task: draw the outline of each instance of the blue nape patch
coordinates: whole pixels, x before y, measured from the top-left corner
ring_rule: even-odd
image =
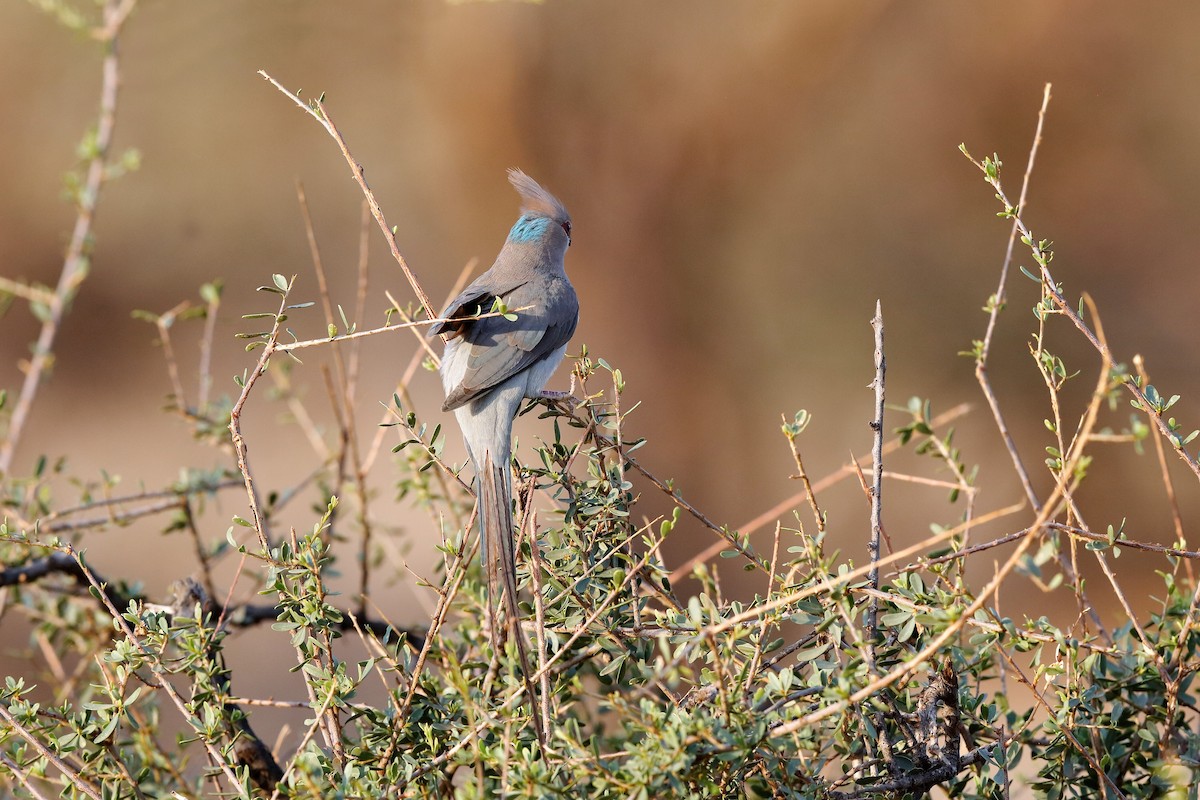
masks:
[[[510,231],[508,239],[515,243],[531,243],[541,240],[555,223],[550,218],[542,217],[521,216]]]

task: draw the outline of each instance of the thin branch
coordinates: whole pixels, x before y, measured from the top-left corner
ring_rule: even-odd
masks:
[[[415,320],[392,324],[369,330],[343,334],[332,337],[304,340],[287,343],[277,343],[273,348],[273,352],[285,353],[303,349],[363,338],[389,332],[422,327],[433,325],[448,321],[435,316],[425,320]],[[502,312],[489,312],[469,317],[461,317],[456,320],[460,322],[464,319],[483,319],[517,313],[528,310],[532,306],[524,306],[516,309],[508,309]]]
[[[976,359],[976,378],[984,394],[1017,474],[1035,512],[1039,509],[1039,502],[1028,473],[1000,409],[987,372],[987,360],[999,313],[1005,305],[1007,277],[1020,227],[1014,219],[1001,270],[998,288],[992,299],[987,328]],[[1029,154],[1019,200],[1021,209],[1025,207],[1027,193],[1038,150],[1041,142],[1045,117],[1051,95],[1051,83],[1046,83],[1034,137]]]
[[[251,521],[259,540],[263,555],[268,556],[271,549],[271,540],[267,526],[267,521],[264,514],[249,464],[248,449],[241,431],[241,415],[251,392],[258,379],[265,373],[272,355],[278,342],[278,337],[287,304],[287,292],[281,295],[279,311],[275,315],[272,329],[269,334],[261,356],[243,383],[242,391],[230,412],[229,429],[238,465],[246,490],[252,517]]]
[[[875,368],[875,377],[872,383],[875,397],[874,415],[870,426],[873,432],[872,462],[873,466],[873,480],[871,490],[871,532],[868,544],[868,553],[872,568],[868,576],[869,585],[874,589],[879,589],[879,571],[878,566],[882,525],[883,445],[883,420],[885,405],[885,387],[886,361],[884,347],[884,329],[881,304],[877,299],[875,314],[871,321],[875,342],[874,358]],[[877,602],[873,597],[865,613],[864,623],[866,630],[866,655],[869,665],[874,668],[874,644],[877,638]]]
[[[393,257],[401,268],[406,278],[422,305],[427,316],[432,320],[436,314],[425,292],[400,251],[392,228],[388,225],[380,207],[365,179],[365,170],[352,156],[345,141],[335,125],[321,99],[314,100],[311,105],[305,102],[296,94],[289,91],[263,70],[259,70],[259,74],[321,124],[338,145],[364,195],[372,214],[383,233]]]
[[[135,2],[108,0],[103,7],[103,27],[94,32],[104,48],[99,114],[94,136],[90,138],[89,159],[84,180],[79,190],[77,215],[57,285],[46,307],[46,314],[27,366],[21,390],[11,413],[7,432],[0,446],[0,473],[9,475],[14,456],[45,371],[51,361],[53,348],[62,322],[79,287],[87,277],[93,238],[93,228],[102,188],[108,177],[108,159],[114,135],[120,77],[117,38]]]

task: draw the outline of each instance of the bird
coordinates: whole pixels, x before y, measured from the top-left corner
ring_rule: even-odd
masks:
[[[503,591],[509,623],[519,635],[512,502],[511,445],[513,421],[524,399],[564,399],[571,393],[548,391],[544,387],[565,357],[567,345],[577,326],[580,311],[576,293],[565,271],[565,256],[572,239],[572,220],[566,208],[557,198],[518,168],[508,169],[508,179],[521,197],[520,214],[492,266],[450,302],[431,331],[444,337],[445,347],[439,370],[445,394],[442,410],[455,413],[474,471],[481,535],[481,554],[488,585],[488,608],[495,645],[502,643],[495,622],[497,592]],[[522,637],[515,635],[526,675],[529,670]],[[478,318],[499,307],[505,314]]]

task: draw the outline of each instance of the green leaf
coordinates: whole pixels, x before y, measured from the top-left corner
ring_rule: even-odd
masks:
[[[209,305],[214,305],[219,303],[222,290],[222,283],[218,281],[202,284],[199,291],[200,297]]]

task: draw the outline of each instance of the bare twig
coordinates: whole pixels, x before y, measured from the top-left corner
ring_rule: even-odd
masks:
[[[251,521],[259,540],[263,556],[269,555],[271,547],[271,540],[254,481],[249,465],[248,449],[241,431],[241,415],[252,390],[257,381],[266,371],[271,357],[275,350],[287,302],[287,296],[285,292],[281,297],[280,305],[260,358],[243,383],[241,393],[230,412],[229,428],[238,465],[247,492],[248,502],[252,516]]]
[[[885,386],[886,364],[884,348],[884,331],[881,304],[877,299],[875,314],[871,321],[875,342],[874,358],[875,368],[875,377],[872,383],[875,397],[874,415],[870,424],[873,434],[872,460],[873,468],[873,480],[871,490],[871,531],[868,547],[868,554],[872,567],[868,579],[871,588],[879,589],[879,571],[880,543],[882,524],[883,440],[883,418],[885,406]],[[872,599],[866,611],[864,622],[866,630],[866,655],[869,665],[874,668],[874,644],[877,637],[877,601]]]
[[[1178,501],[1173,481],[1170,474],[1161,437],[1152,437],[1154,444],[1163,484],[1168,500],[1171,511],[1177,542],[1185,544],[1186,538]],[[1151,384],[1142,355],[1138,354],[1131,359],[1144,385]],[[1190,565],[1188,569],[1189,578],[1193,578]]]
[[[264,71],[260,70],[259,74],[303,110],[319,122],[336,142],[351,169],[354,179],[359,185],[374,217],[383,233],[393,257],[401,268],[406,278],[422,305],[427,316],[432,320],[436,313],[431,304],[428,297],[400,251],[392,228],[388,225],[381,209],[365,179],[365,170],[352,156],[345,141],[330,117],[321,99],[306,103],[296,94],[289,91]]]
[[[108,161],[115,127],[120,73],[118,54],[118,36],[135,3],[130,1],[107,0],[103,7],[103,26],[93,32],[104,49],[99,113],[94,136],[90,137],[89,158],[84,179],[78,193],[77,215],[56,287],[46,306],[46,312],[25,373],[24,381],[10,417],[8,429],[0,447],[0,473],[9,474],[14,456],[45,371],[51,360],[56,337],[73,297],[87,276],[92,246],[94,220],[103,186],[108,176]]]
[[[1028,473],[1005,421],[987,374],[987,360],[999,313],[1005,305],[1007,276],[1019,232],[1018,223],[1014,220],[1001,270],[998,288],[990,302],[989,319],[984,338],[980,344],[976,360],[976,376],[1010,456],[1015,470],[1035,512],[1039,509],[1039,502]],[[1047,83],[1044,88],[1043,100],[1038,116],[1038,120],[1028,159],[1019,201],[1021,209],[1025,207],[1026,197],[1036,157],[1042,138],[1043,125],[1051,94],[1051,84]]]
[[[447,321],[441,318],[433,317],[426,320],[407,321],[369,330],[343,334],[334,337],[304,340],[287,343],[279,343],[273,348],[273,352],[285,353],[318,346],[325,346],[331,343],[349,341],[399,330],[424,327]],[[517,309],[509,309],[503,312],[489,312],[471,317],[468,319],[481,319],[528,310],[529,306],[524,306]]]
[[[797,474],[792,477],[801,481],[807,499],[814,516],[816,526],[819,532],[824,532],[826,523],[825,516],[817,503],[815,491],[806,470],[796,441],[800,432],[810,418],[806,412],[799,412],[795,424],[789,424],[782,414],[784,433],[797,468]]]

